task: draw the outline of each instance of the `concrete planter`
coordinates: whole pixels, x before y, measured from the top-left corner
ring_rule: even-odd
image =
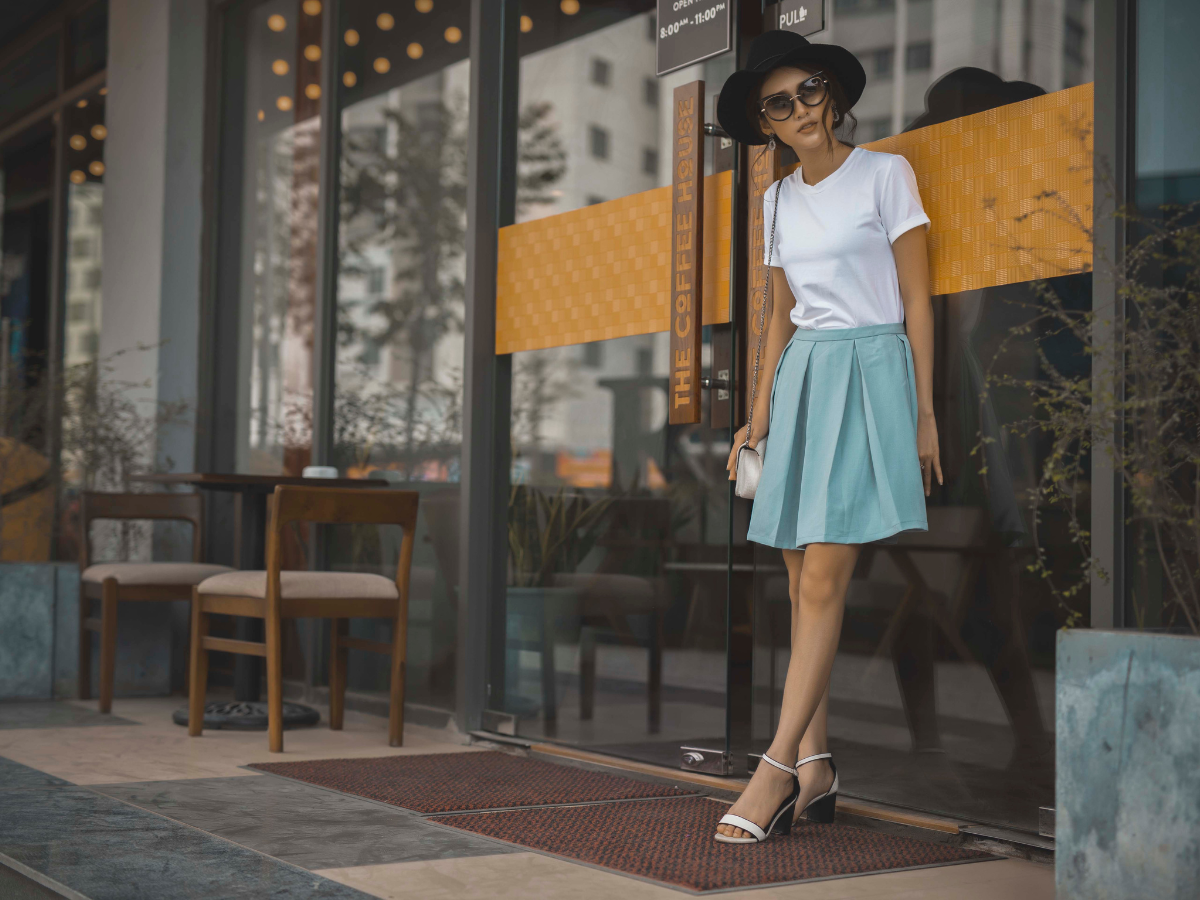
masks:
[[[78,599],[79,583],[78,566],[66,563],[1,563],[0,568],[0,700],[44,700],[74,695],[78,655]]]
[[[0,700],[44,700],[76,697],[79,636],[79,569],[75,563],[4,563],[0,565]],[[169,695],[171,687],[172,605],[185,611],[187,604],[122,603],[119,616],[114,692],[118,696]],[[98,648],[93,653],[93,692],[98,687]]]
[[[1200,638],[1137,631],[1061,630],[1057,646],[1056,722],[1057,741],[1056,832],[1057,900],[1110,900],[1153,897],[1157,900],[1194,900],[1200,896]]]

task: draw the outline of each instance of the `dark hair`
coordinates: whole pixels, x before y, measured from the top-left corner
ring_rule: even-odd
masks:
[[[821,70],[819,66],[798,62],[787,67],[813,72],[821,71],[828,84],[828,94],[827,99],[831,101],[825,104],[822,114],[822,123],[825,127],[828,145],[832,149],[835,131],[844,126],[844,142],[853,146],[853,140],[858,122],[851,110],[846,94],[836,74],[830,70]],[[761,101],[760,96],[762,84],[771,72],[767,72],[759,81],[755,89],[747,95],[747,116],[752,125],[764,139],[768,137],[762,129]],[[837,107],[837,115],[833,114],[833,107]]]

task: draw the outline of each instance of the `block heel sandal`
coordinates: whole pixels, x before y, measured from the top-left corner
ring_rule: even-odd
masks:
[[[836,806],[836,799],[839,788],[839,779],[835,763],[833,762],[831,753],[826,752],[807,757],[797,762],[796,770],[807,763],[823,759],[829,759],[834,775],[833,783],[828,791],[812,799],[800,813],[798,817],[803,816],[810,822],[820,824],[829,824],[834,822]]]
[[[719,824],[732,825],[750,834],[750,837],[730,837],[717,832],[714,836],[718,842],[743,844],[763,842],[772,833],[786,835],[790,833],[793,820],[792,812],[799,796],[799,786],[794,768],[783,765],[764,753],[761,760],[792,775],[792,789],[789,795],[782,803],[764,828],[746,818],[728,813],[719,820]]]

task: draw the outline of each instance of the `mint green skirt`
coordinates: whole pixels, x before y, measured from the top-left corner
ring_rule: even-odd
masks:
[[[838,329],[798,330],[783,351],[776,369],[771,398],[768,444],[748,532],[748,540],[777,548],[798,549],[812,542],[855,544],[886,540],[903,531],[928,531],[922,476],[917,451],[917,405],[912,354],[903,323]]]

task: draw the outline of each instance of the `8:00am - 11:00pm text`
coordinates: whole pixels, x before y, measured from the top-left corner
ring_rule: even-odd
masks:
[[[703,24],[716,17],[718,13],[724,10],[725,4],[721,2],[714,5],[691,16],[660,26],[660,38],[666,38],[677,33],[686,26]],[[675,10],[692,4],[686,0],[679,0],[674,5]]]

